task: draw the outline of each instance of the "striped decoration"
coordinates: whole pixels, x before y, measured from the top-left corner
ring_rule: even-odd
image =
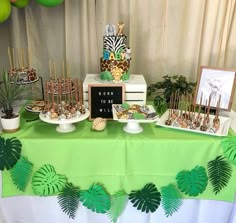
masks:
[[[104,51],[113,52],[117,53],[120,52],[124,51],[126,48],[126,43],[127,39],[126,36],[104,36],[103,41],[103,45]]]

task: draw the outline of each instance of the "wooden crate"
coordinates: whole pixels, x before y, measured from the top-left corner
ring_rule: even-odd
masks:
[[[121,83],[125,85],[125,102],[129,104],[138,104],[142,105],[146,104],[147,85],[143,75],[137,74],[132,74],[129,81],[127,82]],[[99,74],[87,74],[84,80],[83,85],[83,93],[84,105],[88,107],[88,84],[107,84],[101,81],[100,82]],[[111,83],[107,83],[108,87]]]

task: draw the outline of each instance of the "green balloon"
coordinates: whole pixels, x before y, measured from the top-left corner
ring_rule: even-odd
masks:
[[[11,5],[9,0],[0,0],[0,23],[4,22],[10,15],[11,11]]]
[[[17,0],[13,3],[11,3],[12,5],[18,8],[22,8],[26,7],[29,3],[30,0]]]
[[[37,2],[41,5],[45,6],[46,7],[54,7],[64,2],[64,0],[36,0],[36,2]]]

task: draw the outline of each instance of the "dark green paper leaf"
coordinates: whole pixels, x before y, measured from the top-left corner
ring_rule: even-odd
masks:
[[[14,137],[6,140],[4,138],[0,136],[0,170],[4,170],[5,167],[8,170],[12,168],[17,162],[19,159],[21,155],[21,150],[22,146],[21,141]]]
[[[166,217],[172,216],[173,213],[178,211],[183,202],[180,192],[177,189],[174,184],[168,184],[170,185],[161,188],[162,202],[163,210],[164,208]]]
[[[71,183],[67,183],[66,185],[59,194],[57,198],[58,200],[58,202],[61,208],[69,217],[70,218],[74,219],[79,205],[79,188],[72,185],[74,184]]]
[[[196,196],[202,193],[206,188],[208,181],[208,177],[207,177],[205,168],[201,166],[196,166],[195,168],[190,171],[182,171],[178,173],[176,178],[178,186],[178,187],[181,191],[182,192],[190,196]]]
[[[159,191],[158,191],[156,187],[153,183],[148,183],[150,184],[146,184],[141,190],[133,191],[129,194],[129,199],[133,204],[134,207],[137,207],[137,209],[147,213],[150,212],[155,212],[159,206],[161,201],[161,195]]]
[[[223,149],[225,157],[229,160],[232,161],[233,164],[236,165],[236,138],[235,136],[232,136],[228,137],[222,140],[221,145]]]
[[[34,193],[38,195],[45,196],[52,195],[57,193],[63,189],[67,181],[65,176],[56,174],[54,167],[48,164],[47,165],[43,165],[39,170],[35,172],[32,178],[32,188]]]
[[[31,177],[33,172],[33,165],[31,162],[30,163],[26,157],[21,157],[18,161],[13,168],[10,169],[10,171],[11,177],[13,182],[20,191],[25,191],[27,185],[30,180]]]
[[[94,212],[101,213],[106,213],[110,208],[110,197],[109,195],[101,185],[97,184],[94,184],[87,190],[80,191],[80,200],[83,204],[86,207]]]
[[[209,179],[213,186],[213,190],[215,193],[216,194],[220,192],[228,183],[231,177],[232,169],[228,162],[221,156],[217,156],[216,159],[209,162],[208,163],[208,171]]]
[[[107,213],[109,217],[113,223],[116,223],[118,218],[120,217],[123,212],[127,204],[128,200],[128,195],[123,191],[119,191],[117,192],[111,196],[111,207],[109,211]]]

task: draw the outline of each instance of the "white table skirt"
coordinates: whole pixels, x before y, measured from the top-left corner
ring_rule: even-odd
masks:
[[[84,223],[110,223],[110,221],[106,214],[98,214],[91,211],[82,205],[80,205],[75,219],[70,219],[60,208],[57,202],[57,198],[54,196],[48,197],[26,196],[14,196],[16,197],[0,198],[0,223],[73,223],[77,222]],[[129,202],[124,212],[117,221],[117,223],[187,223],[236,223],[236,203],[210,200],[185,199],[178,212],[174,213],[172,217],[165,217],[163,208],[160,206],[156,212],[151,214],[142,213],[134,208]],[[1,172],[0,173],[0,196],[2,191]]]

